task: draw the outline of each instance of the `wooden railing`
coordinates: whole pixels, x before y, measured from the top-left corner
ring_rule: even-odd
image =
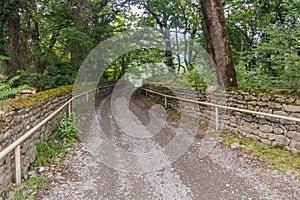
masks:
[[[279,115],[272,114],[268,113],[260,112],[244,109],[233,107],[222,105],[206,102],[199,101],[195,100],[182,98],[174,96],[168,95],[151,90],[145,88],[141,88],[146,92],[146,97],[148,92],[149,93],[150,93],[158,95],[164,97],[164,105],[166,109],[168,104],[168,102],[167,104],[168,99],[175,99],[183,101],[202,105],[210,106],[215,108],[215,116],[216,130],[217,130],[220,128],[218,127],[219,123],[219,111],[220,107],[221,109],[237,111],[245,113],[254,114],[263,116],[267,116],[273,118],[282,119],[296,122],[300,122],[300,118],[291,117]]]
[[[74,100],[82,96],[86,95],[86,102],[89,98],[89,93],[96,91],[103,88],[114,87],[114,85],[105,86],[91,90],[87,91],[83,93],[73,97],[56,110],[50,115],[43,120],[38,124],[23,135],[6,148],[0,152],[0,159],[4,158],[7,154],[14,150],[15,154],[15,164],[16,184],[19,185],[21,184],[21,153],[20,146],[22,142],[23,142],[46,123],[56,115],[64,109],[67,108],[67,115],[70,116],[72,111],[72,107],[71,105]],[[267,113],[260,112],[244,109],[227,106],[206,102],[199,101],[195,100],[178,97],[164,94],[144,88],[142,88],[146,93],[146,97],[148,93],[152,93],[161,96],[165,98],[164,105],[166,108],[168,104],[168,99],[175,99],[187,102],[203,105],[215,107],[215,111],[216,113],[215,117],[216,123],[216,130],[218,130],[219,118],[219,109],[224,109],[236,111],[264,116],[281,119],[288,120],[296,122],[300,122],[299,118],[284,116]]]
[[[80,97],[85,95],[87,103],[89,99],[89,93],[94,92],[104,88],[114,87],[114,85],[108,85],[106,86],[105,86],[93,89],[80,94],[73,97],[56,110],[51,114],[23,135],[19,138],[16,140],[6,148],[0,152],[0,160],[13,150],[14,150],[15,154],[15,167],[16,185],[20,185],[21,183],[21,150],[20,146],[22,142],[23,142],[50,120],[56,115],[64,109],[67,108],[67,114],[68,118],[70,116],[72,111],[72,107],[71,105],[74,100]]]

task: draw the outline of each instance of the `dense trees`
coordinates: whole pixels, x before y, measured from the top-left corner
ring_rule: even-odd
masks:
[[[163,36],[165,40],[165,45],[166,49],[165,54],[165,62],[169,69],[169,71],[175,71],[176,66],[179,70],[182,67],[179,59],[177,57],[177,64],[174,58],[174,52],[171,51],[177,48],[172,43],[171,36],[175,34],[180,33],[185,36],[190,35],[193,40],[196,35],[196,33],[200,31],[199,4],[189,0],[186,1],[178,0],[171,1],[167,0],[154,0],[150,1],[142,0],[132,0],[128,2],[129,6],[132,5],[136,6],[143,11],[143,14],[136,19],[139,21],[138,26],[151,26],[158,27]],[[191,60],[188,60],[187,56],[188,50],[186,49],[184,57],[185,68],[189,66]]]
[[[196,43],[203,45],[212,56],[217,66],[218,76],[220,85],[246,87],[266,87],[299,88],[300,84],[300,25],[299,0],[273,0],[260,1],[248,0],[222,0],[222,6],[220,0],[195,1],[191,0],[117,0],[48,0],[6,0],[0,2],[0,73],[12,77],[19,75],[18,83],[34,86],[41,90],[72,83],[79,67],[86,56],[97,44],[109,37],[135,26],[157,27],[164,37],[165,51],[163,52],[152,49],[143,49],[129,53],[116,60],[105,73],[105,77],[109,79],[119,78],[125,71],[146,63],[157,62],[164,62],[166,69],[175,73],[185,75],[193,85],[202,83],[202,79],[195,73]]]
[[[287,88],[299,88],[300,84],[299,73],[300,69],[299,44],[300,29],[299,28],[300,22],[299,1],[295,0],[288,1],[282,0],[264,1],[242,0],[235,1],[231,0],[225,0],[224,5],[230,36],[231,43],[233,49],[236,67],[238,73],[239,85],[246,87],[264,87]]]
[[[112,6],[112,1],[100,1],[78,0],[64,1],[66,0],[51,0],[47,1],[37,0],[29,0],[23,1],[15,0],[1,1],[1,27],[0,31],[1,37],[0,55],[4,58],[10,58],[3,62],[1,71],[7,74],[20,74],[24,84],[33,85],[39,89],[44,89],[72,83],[75,77],[78,68],[88,53],[92,49],[101,41],[121,30],[120,27],[112,25],[117,15],[118,11],[116,7]]]
[[[256,87],[295,88],[299,88],[300,84],[299,73],[300,69],[299,62],[299,4],[296,0],[290,1],[281,0],[271,1],[233,0],[223,0],[224,13],[230,41],[226,37],[226,28],[222,30],[215,30],[211,31],[211,39],[205,32],[207,26],[200,26],[207,23],[208,27],[214,23],[209,22],[205,23],[205,10],[209,9],[208,2],[215,2],[220,3],[220,1],[191,1],[187,0],[183,1],[178,0],[172,1],[155,1],[132,0],[127,1],[128,5],[134,5],[141,9],[139,15],[135,18],[140,26],[151,26],[158,27],[163,33],[166,39],[166,65],[184,73],[191,77],[191,73],[194,73],[192,64],[193,56],[189,48],[193,49],[193,44],[189,44],[190,41],[199,42],[204,46],[212,43],[214,39],[217,46],[220,45],[220,40],[214,37],[219,33],[225,34],[223,38],[224,43],[230,43],[232,51],[233,59],[231,59],[230,53],[226,56],[221,53],[215,54],[208,49],[208,52],[213,56],[216,63],[221,62],[216,66],[221,67],[218,74],[224,78],[219,77],[219,83],[228,86],[236,86],[238,80],[239,87]],[[183,34],[185,40],[184,44],[176,44],[176,37],[178,33]],[[183,47],[184,51],[183,57],[178,56],[176,50]],[[229,51],[228,44],[218,49],[224,53]],[[222,7],[219,5],[217,9],[222,17]],[[172,44],[170,49],[170,44],[167,43],[171,39]],[[237,81],[235,78],[235,70],[237,75]],[[219,61],[214,57],[219,56]],[[236,67],[234,72],[233,65]],[[167,29],[170,33],[166,32]]]

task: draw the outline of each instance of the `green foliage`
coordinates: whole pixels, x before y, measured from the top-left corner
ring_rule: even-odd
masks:
[[[84,59],[95,46],[109,37],[135,26],[159,27],[165,38],[171,40],[174,64],[179,74],[186,70],[185,76],[191,85],[195,86],[203,84],[203,78],[209,84],[206,79],[195,74],[191,65],[194,59],[189,47],[197,43],[190,42],[189,38],[201,43],[204,47],[204,36],[201,25],[200,1],[182,0],[169,1],[165,0],[93,1],[71,0],[73,1],[57,0],[43,1],[39,0],[21,1],[11,0],[0,4],[0,10],[3,11],[0,20],[0,53],[0,72],[11,76],[20,75],[20,79],[16,80],[17,85],[29,85],[36,88],[40,91],[73,83],[78,69]],[[251,0],[223,0],[224,6],[236,68],[238,72],[239,85],[243,87],[282,88],[300,88],[299,60],[300,50],[299,4],[298,0],[255,1]],[[110,80],[120,78],[124,70],[128,71],[134,68],[140,68],[143,64],[152,62],[161,63],[167,60],[163,52],[152,50],[139,50],[128,54],[115,61],[105,73],[104,78]],[[174,31],[176,30],[186,36],[187,40],[179,44],[175,44]],[[183,51],[184,56],[177,54],[177,50]],[[138,13],[133,8],[141,8]],[[5,96],[15,92],[10,90]],[[172,34],[165,30],[171,28]],[[13,23],[8,23],[9,19]]]
[[[76,139],[77,138],[77,134],[78,130],[75,123],[75,117],[73,113],[69,118],[65,116],[64,117],[62,121],[60,123],[58,127],[57,131],[56,131],[60,139],[63,139],[67,141],[72,141]]]
[[[244,154],[253,158],[257,158],[262,161],[268,166],[274,170],[285,171],[289,170],[293,171],[298,174],[299,179],[300,181],[300,158],[299,154],[293,154],[282,145],[273,146],[265,144],[259,141],[255,140],[251,138],[247,138],[224,130],[221,133],[220,138],[224,144],[228,146],[234,143],[238,143],[240,145],[239,148],[242,152]]]
[[[258,53],[257,60],[261,73],[267,75],[267,76],[276,78],[277,83],[273,81],[273,87],[278,88],[291,88],[296,89],[300,87],[300,74],[298,73],[300,70],[300,61],[299,50],[297,50],[297,46],[299,42],[300,34],[300,23],[298,23],[293,26],[287,26],[284,24],[279,24],[275,26],[269,27],[265,29],[266,35],[266,39],[258,44],[256,49]]]
[[[299,11],[299,4],[297,0],[288,1],[284,0],[268,1],[263,1],[225,0],[225,12],[228,16],[227,18],[230,37],[236,63],[236,68],[238,73],[239,87],[246,87],[275,88],[285,88],[296,89],[300,87],[300,77],[299,72],[300,68],[299,45],[300,32]]]
[[[257,69],[249,70],[245,70],[244,68],[237,66],[237,77],[240,89],[241,88],[276,88],[276,85],[278,89],[278,87],[280,84],[280,83],[276,77],[272,77],[267,75],[267,74],[262,73],[261,71]]]
[[[78,130],[75,123],[75,118],[73,114],[72,114],[70,118],[64,116],[57,128],[55,133],[49,137],[48,141],[41,141],[36,145],[37,153],[37,159],[34,163],[33,165],[36,166],[45,166],[53,164],[61,164],[61,158],[67,155],[70,149],[73,145],[77,137],[77,132]]]
[[[6,55],[11,58],[8,60],[6,56],[0,56],[0,72],[11,75],[20,75],[21,77],[18,82],[26,84],[36,88],[40,91],[64,85],[72,84],[76,76],[77,70],[87,55],[98,43],[115,34],[124,30],[125,25],[122,13],[118,12],[122,7],[117,3],[110,0],[106,1],[90,1],[74,0],[70,1],[60,0],[53,0],[45,1],[37,0],[21,1],[12,0],[12,1],[0,3],[1,16],[0,21],[0,55]]]
[[[44,69],[43,73],[36,72],[35,70],[30,68],[26,70],[18,70],[18,75],[22,78],[18,80],[18,84],[24,84],[29,85],[35,88],[37,88],[38,91],[42,91],[60,87],[65,85],[69,85],[73,84],[75,80],[78,67],[73,67],[67,63],[61,63],[63,64],[51,65],[50,65]]]
[[[146,64],[155,63],[160,63],[164,61],[164,52],[160,50],[156,49],[152,49],[151,48],[147,49],[138,49],[128,53],[119,58],[110,65],[110,68],[106,69],[103,76],[104,80],[116,80],[123,76],[122,71],[122,67],[124,67],[124,72],[130,72],[130,73],[134,72],[134,74],[140,78],[142,77],[142,74],[147,74],[152,73],[148,71],[152,71]]]
[[[62,40],[67,40],[75,44],[79,47],[90,47],[90,48],[94,46],[92,39],[86,34],[80,31],[73,28],[63,28],[62,30],[61,28],[60,36],[59,34],[58,39],[64,41]]]
[[[4,56],[0,54],[0,72],[3,71],[7,70],[6,69],[6,67],[1,63],[4,61],[10,60],[9,59],[9,57],[5,56]],[[1,51],[1,46],[0,49]]]
[[[38,142],[36,146],[37,154],[37,160],[33,163],[33,167],[44,167],[54,165],[61,165],[64,157],[69,154],[70,148],[74,145],[76,137],[77,129],[75,123],[75,119],[73,114],[71,118],[64,117],[61,121],[55,133],[50,136],[47,141],[42,141]],[[50,177],[44,173],[43,174],[31,177],[23,182],[21,186],[17,188],[10,185],[0,187],[0,198],[6,199],[13,194],[13,199],[16,200],[35,199],[38,197],[38,193],[43,191],[47,191],[51,189],[51,183],[54,179]]]
[[[52,162],[53,158],[57,157],[62,147],[58,142],[55,142],[55,138],[50,136],[49,141],[41,141],[36,145],[36,149],[38,154],[37,160],[34,162],[34,166],[44,166],[48,164],[50,162]]]
[[[195,69],[191,70],[185,73],[184,75],[188,82],[193,87],[202,87],[206,86],[205,80],[204,79],[202,75],[195,70],[193,70]]]
[[[31,200],[36,199],[36,196],[38,192],[44,191],[48,191],[51,187],[51,178],[41,175],[43,176],[39,176],[33,177],[27,180],[22,184],[20,188],[17,188],[17,189],[14,194],[13,200]]]
[[[12,193],[13,195],[12,200],[32,200],[37,198],[37,193],[43,191],[47,191],[51,188],[51,184],[50,184],[53,180],[53,178],[50,178],[45,175],[39,175],[41,176],[36,176],[31,178],[24,181],[20,187],[15,187],[11,185],[4,186],[0,188],[0,198],[5,199],[9,199],[9,196],[10,198]]]
[[[16,80],[17,80],[21,77],[17,76],[16,76],[12,78],[8,79],[9,78],[5,76],[0,74],[0,101],[5,100],[7,100],[11,98],[18,93],[25,87],[24,85],[16,87],[13,87],[14,84]]]

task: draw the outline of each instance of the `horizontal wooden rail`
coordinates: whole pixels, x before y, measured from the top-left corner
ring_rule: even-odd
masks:
[[[40,128],[51,119],[65,108],[68,106],[68,115],[70,115],[71,111],[71,106],[70,106],[73,100],[84,95],[87,95],[87,99],[89,93],[95,91],[99,90],[99,89],[112,87],[115,85],[108,85],[106,86],[101,86],[103,87],[93,89],[77,95],[73,97],[56,110],[51,114],[23,135],[3,150],[0,153],[0,160],[13,150],[15,149],[15,162],[16,180],[16,184],[19,185],[21,184],[21,162],[20,147],[21,143],[31,136],[32,134]]]
[[[4,158],[7,154],[13,150],[15,150],[15,162],[16,180],[16,184],[19,185],[21,184],[21,165],[20,144],[24,141],[51,119],[62,110],[67,107],[68,109],[68,114],[72,113],[71,112],[71,103],[77,98],[86,95],[87,100],[89,96],[88,94],[97,90],[105,88],[113,87],[116,85],[108,85],[102,87],[93,89],[77,95],[73,97],[56,110],[42,121],[19,138],[3,150],[0,153],[0,159]],[[221,105],[205,102],[182,98],[164,94],[154,91],[148,89],[142,88],[144,91],[155,94],[165,97],[165,105],[167,108],[167,98],[175,99],[180,100],[187,102],[211,106],[216,108],[216,129],[218,129],[218,108],[237,111],[242,112],[266,116],[276,118],[293,121],[300,122],[299,118],[290,117],[260,112],[237,108]]]
[[[275,115],[275,114],[259,112],[245,109],[238,108],[227,106],[211,103],[207,102],[203,102],[195,100],[187,99],[169,95],[164,94],[151,90],[143,88],[142,88],[144,91],[162,96],[166,98],[168,98],[180,100],[187,102],[204,105],[230,110],[242,112],[247,113],[254,114],[271,117],[274,118],[282,119],[296,122],[300,122],[300,118],[291,117],[279,115]]]

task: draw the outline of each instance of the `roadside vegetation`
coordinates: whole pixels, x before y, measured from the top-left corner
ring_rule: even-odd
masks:
[[[222,130],[219,135],[218,141],[219,139],[218,145],[223,148],[229,148],[235,151],[240,156],[246,157],[248,159],[261,161],[266,167],[272,170],[276,170],[283,173],[289,172],[296,173],[299,181],[300,181],[300,154],[293,153],[288,150],[282,145],[278,145],[274,146],[265,144],[258,140],[252,138],[248,138],[231,132],[230,131]],[[167,107],[166,111],[169,117],[173,120],[180,120],[182,114],[176,110]],[[205,123],[200,123],[199,128],[200,130],[213,132],[214,127],[209,127],[209,125]],[[149,98],[143,97],[142,99],[152,104],[157,104],[154,100]]]
[[[296,173],[300,182],[300,157],[299,153],[297,154],[293,153],[288,150],[282,145],[278,145],[274,146],[265,144],[259,141],[252,138],[248,138],[228,131],[223,130],[220,135],[221,145],[231,148],[235,145],[234,149],[236,149],[237,153],[242,156],[245,155],[250,159],[263,161],[262,162],[269,168],[273,170],[277,170],[280,172],[286,172],[290,171]]]
[[[77,135],[78,130],[75,123],[75,116],[72,114],[70,118],[66,116],[63,117],[56,130],[48,139],[47,141],[42,141],[38,142],[36,146],[37,154],[37,158],[29,170],[28,177],[25,177],[21,185],[22,186],[17,187],[13,184],[6,186],[0,188],[0,198],[7,200],[7,199],[18,200],[37,199],[41,193],[45,193],[51,189],[52,184],[55,180],[53,174],[57,170],[62,167],[64,159],[69,155],[72,154],[72,149],[76,143]]]
[[[234,0],[211,0],[211,5],[204,0],[197,1],[167,0],[122,0],[118,1],[108,0],[74,0],[70,1],[62,0],[10,0],[0,2],[0,101],[12,98],[25,86],[36,88],[38,92],[67,85],[73,85],[81,65],[92,50],[104,41],[132,29],[138,30],[143,27],[158,27],[163,37],[163,49],[141,46],[135,50],[125,53],[114,60],[103,73],[101,80],[119,80],[137,69],[136,76],[141,79],[156,80],[154,75],[158,74],[158,79],[164,86],[173,81],[180,85],[188,84],[195,88],[210,85],[215,79],[220,86],[242,88],[254,88],[289,89],[298,90],[300,86],[300,23],[299,0],[254,1]],[[299,155],[290,154],[282,147],[272,147],[260,145],[253,141],[224,132],[224,146],[238,143],[238,149],[262,160],[270,167],[281,171],[294,170],[299,172]],[[37,143],[38,159],[33,165],[33,169],[40,169],[49,165],[59,166],[65,156],[69,154],[72,147],[76,142],[76,126],[65,117],[56,131],[47,142]],[[5,194],[12,189],[19,198],[33,198],[39,186],[33,191],[27,193],[26,184],[43,185],[42,175],[25,181],[19,189],[12,187],[1,189]],[[14,103],[15,108],[38,101],[35,97],[29,102],[27,98]],[[207,65],[211,69],[215,69],[216,74],[205,71],[197,72],[197,67],[203,68]],[[178,119],[181,115],[175,111],[167,110],[168,114]],[[213,58],[208,58],[199,51],[198,44]],[[142,70],[144,65],[158,63],[157,68],[152,67]],[[221,15],[217,17],[208,16],[216,11]],[[216,61],[216,66],[211,66],[211,60]],[[219,39],[215,33],[222,33]],[[177,78],[172,80],[173,74]],[[160,38],[154,35],[155,39]]]
[[[0,74],[0,101],[5,100],[10,100],[8,99],[12,98],[23,89],[27,85],[22,85],[15,87],[13,87],[15,82],[21,77],[17,76],[14,77],[10,78],[9,78],[6,76]]]

